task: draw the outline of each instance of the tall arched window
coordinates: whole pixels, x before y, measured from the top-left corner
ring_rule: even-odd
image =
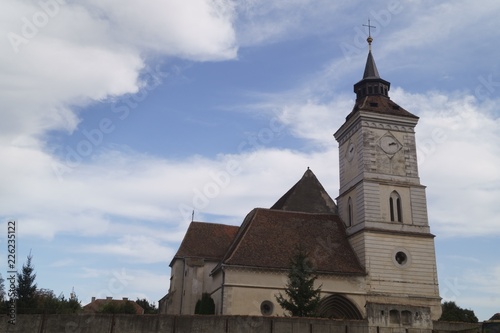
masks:
[[[348,226],[352,226],[353,222],[353,210],[352,201],[350,197],[348,199]]]
[[[395,191],[393,191],[390,195],[389,201],[390,215],[391,221],[403,222],[402,213],[402,207],[401,198],[399,194]]]

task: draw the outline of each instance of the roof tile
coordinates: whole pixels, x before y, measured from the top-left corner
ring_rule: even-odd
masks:
[[[215,260],[221,260],[239,229],[239,227],[235,226],[220,224],[200,222],[191,222],[184,238],[174,258],[197,257]]]
[[[250,266],[259,268],[288,269],[293,251],[300,246],[308,251],[310,258],[318,272],[345,274],[361,274],[365,273],[347,239],[344,225],[338,216],[333,214],[320,214],[293,212],[259,208],[255,210],[252,218],[230,249],[223,262],[225,265],[244,266]]]

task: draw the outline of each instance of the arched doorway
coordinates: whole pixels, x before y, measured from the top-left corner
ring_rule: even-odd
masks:
[[[338,294],[334,294],[329,296],[322,299],[319,305],[318,311],[320,316],[333,319],[352,319],[359,320],[363,319],[361,314],[357,307],[350,300],[343,296]]]

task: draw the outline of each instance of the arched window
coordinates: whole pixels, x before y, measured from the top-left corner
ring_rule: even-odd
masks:
[[[402,207],[401,198],[399,194],[395,191],[393,191],[390,195],[389,201],[390,215],[391,221],[403,222],[402,215]]]
[[[352,226],[353,222],[353,210],[351,197],[349,197],[348,200],[348,226]]]

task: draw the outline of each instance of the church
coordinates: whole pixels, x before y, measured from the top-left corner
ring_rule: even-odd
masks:
[[[354,85],[355,103],[344,124],[333,134],[339,145],[340,186],[337,198],[333,200],[309,167],[298,182],[269,208],[256,208],[251,210],[239,226],[200,222],[191,223],[177,252],[170,264],[171,272],[169,293],[160,301],[160,312],[168,314],[194,314],[196,302],[207,292],[215,302],[215,314],[234,315],[281,316],[286,315],[274,296],[284,293],[292,250],[298,246],[307,250],[318,277],[315,286],[321,286],[321,301],[318,313],[323,317],[338,319],[364,319],[372,326],[432,329],[432,321],[439,319],[441,312],[434,241],[434,236],[430,231],[427,212],[425,186],[420,183],[416,154],[415,128],[419,119],[389,98],[390,83],[380,77],[371,49],[372,37],[368,36],[369,51],[362,79]]]

